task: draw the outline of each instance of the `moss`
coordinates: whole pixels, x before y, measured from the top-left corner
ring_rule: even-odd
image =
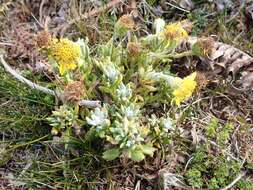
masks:
[[[186,174],[188,183],[194,187],[199,188],[201,188],[203,185],[203,181],[201,172],[198,169],[194,168],[189,170],[188,170]]]
[[[226,142],[227,142],[229,138],[232,131],[233,131],[234,127],[232,124],[229,123],[225,124],[225,125],[220,132],[217,137],[217,140],[220,145],[222,145]]]
[[[244,190],[252,190],[253,188],[253,182],[250,181],[246,179],[241,179],[238,183],[237,188]]]
[[[218,182],[216,178],[214,176],[209,182],[208,189],[213,190],[215,190],[219,188]]]
[[[229,139],[230,135],[232,132],[234,128],[233,124],[231,123],[227,123],[223,126],[219,125],[219,120],[216,118],[212,118],[210,122],[205,128],[205,134],[206,134],[208,138],[212,139],[216,139],[219,145],[224,145]]]
[[[216,118],[212,118],[209,124],[206,126],[205,131],[206,135],[211,138],[214,138],[216,135],[216,131],[218,127],[218,119]]]
[[[225,186],[230,183],[239,172],[241,166],[239,162],[229,159],[225,156],[223,154],[219,154],[215,155],[210,154],[210,147],[209,145],[205,145],[198,148],[194,154],[193,152],[193,158],[190,165],[189,169],[186,173],[187,182],[192,186],[196,188],[205,189],[218,189]]]

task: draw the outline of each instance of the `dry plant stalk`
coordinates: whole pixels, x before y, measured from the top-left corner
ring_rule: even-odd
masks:
[[[0,55],[0,61],[3,66],[7,72],[13,76],[15,78],[21,82],[25,84],[31,88],[42,92],[48,94],[58,97],[61,97],[61,94],[58,92],[47,88],[39,85],[35,83],[34,83],[22,76],[9,66],[5,60],[4,61],[3,55]],[[100,101],[85,100],[81,100],[77,103],[81,106],[85,106],[91,108],[100,107]]]

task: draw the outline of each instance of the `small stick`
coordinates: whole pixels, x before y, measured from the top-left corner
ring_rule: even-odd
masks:
[[[101,102],[99,101],[83,100],[80,100],[78,104],[80,105],[78,106],[84,106],[92,108],[99,107],[101,107]]]
[[[31,88],[37,90],[38,90],[47,94],[49,94],[57,97],[61,97],[61,95],[57,92],[53,90],[47,88],[39,85],[29,80],[22,76],[16,71],[9,66],[5,60],[4,61],[3,55],[0,55],[0,61],[7,72],[10,74],[15,78],[21,82],[27,85]],[[101,102],[99,101],[86,100],[82,100],[77,103],[81,106],[85,106],[91,108],[99,107],[101,106]]]
[[[221,189],[222,190],[227,190],[233,187],[240,179],[246,175],[246,171],[241,171],[243,172],[240,172],[236,178],[227,186]]]
[[[123,2],[123,0],[113,0],[111,1],[104,6],[97,8],[99,9],[94,9],[89,12],[84,14],[79,17],[72,20],[68,23],[69,25],[74,24],[74,23],[79,21],[83,19],[87,19],[87,18],[96,16],[97,15],[102,12],[107,10],[118,4]]]
[[[21,82],[29,86],[30,88],[38,90],[44,92],[44,93],[56,96],[57,95],[55,91],[52,90],[45,87],[43,87],[32,82],[19,74],[9,66],[6,62],[3,57],[3,55],[0,55],[0,60],[6,71],[9,73],[15,78]]]

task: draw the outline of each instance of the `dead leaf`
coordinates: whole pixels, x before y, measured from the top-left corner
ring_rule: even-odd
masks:
[[[210,58],[200,58],[203,62],[207,63],[213,70],[214,73],[219,74],[224,73],[228,74],[232,74],[234,80],[239,78],[239,82],[242,86],[244,88],[248,90],[249,89],[253,89],[253,57],[252,57],[246,53],[230,45],[220,42],[215,42],[214,45],[214,49],[209,57]],[[187,46],[191,46],[196,42],[196,38],[191,37],[188,41],[189,45]]]

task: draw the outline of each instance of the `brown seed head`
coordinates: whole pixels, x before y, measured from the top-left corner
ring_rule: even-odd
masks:
[[[207,38],[199,38],[197,42],[202,50],[204,55],[206,56],[210,56],[213,52],[214,46],[214,39],[210,37],[205,37]]]
[[[127,49],[130,55],[138,55],[141,51],[141,47],[139,43],[135,42],[129,42],[127,45]]]
[[[72,101],[78,101],[82,99],[83,98],[85,94],[84,93],[84,82],[82,81],[75,81],[67,85],[64,89],[64,93],[63,97],[65,100]]]
[[[131,15],[124,15],[121,17],[120,18],[117,23],[122,27],[123,27],[129,30],[132,30],[135,26],[134,20],[132,19]]]
[[[40,32],[39,32],[36,37],[36,43],[39,48],[45,47],[48,46],[51,40],[51,36],[49,32],[44,30]]]
[[[197,86],[197,91],[201,90],[201,89],[205,88],[208,83],[208,81],[205,74],[202,72],[197,72],[196,78]]]

